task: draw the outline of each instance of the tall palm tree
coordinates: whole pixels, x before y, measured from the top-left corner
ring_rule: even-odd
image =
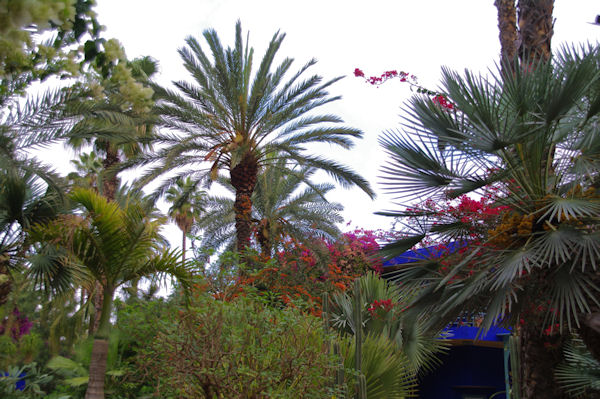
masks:
[[[93,145],[93,153],[99,155],[102,166],[97,175],[96,189],[109,200],[114,200],[120,184],[118,175],[119,167],[124,160],[134,157],[141,152],[150,148],[149,138],[152,134],[152,117],[148,112],[152,102],[152,91],[147,86],[148,80],[157,70],[157,62],[148,56],[128,61],[123,55],[120,59],[114,60],[109,67],[104,68],[90,79],[92,84],[101,87],[101,95],[94,95],[93,90],[84,89],[82,99],[67,108],[67,112],[77,118],[77,122],[69,133],[68,144],[77,150]],[[101,286],[97,285],[93,293],[95,308],[94,321],[91,325],[90,332],[96,330],[100,321],[102,294]]]
[[[390,131],[380,139],[391,160],[384,169],[387,186],[406,200],[420,196],[436,199],[468,193],[494,195],[497,204],[507,208],[480,238],[482,245],[471,245],[448,272],[440,260],[431,259],[404,266],[397,275],[405,284],[422,290],[410,309],[430,312],[440,326],[464,312],[486,312],[484,326],[499,322],[520,328],[523,398],[555,398],[563,396],[552,378],[552,368],[558,360],[544,345],[545,341],[560,340],[561,334],[552,335],[552,329],[578,331],[592,352],[598,347],[600,312],[600,277],[598,259],[600,251],[600,136],[597,132],[600,108],[600,56],[597,49],[564,48],[555,58],[555,63],[538,63],[535,68],[518,70],[493,77],[481,77],[466,71],[465,76],[443,69],[443,85],[457,111],[448,111],[421,97],[414,97],[409,104],[411,128],[405,135]],[[401,252],[427,237],[450,241],[465,229],[461,220],[441,224],[422,219],[421,231],[388,247],[391,255]],[[400,217],[423,218],[423,212],[408,210],[386,214]],[[550,327],[550,337],[546,338],[541,332]]]
[[[87,399],[104,398],[104,383],[109,334],[111,325],[110,320],[115,292],[123,284],[147,276],[159,274],[170,274],[176,277],[186,286],[188,274],[186,268],[179,260],[179,254],[175,251],[168,251],[158,230],[165,219],[150,220],[152,209],[146,204],[133,197],[124,198],[120,203],[108,200],[91,189],[78,188],[69,197],[83,211],[81,215],[67,215],[55,223],[36,226],[32,232],[32,238],[46,245],[36,259],[32,260],[31,274],[35,280],[41,283],[52,280],[53,271],[47,267],[50,262],[63,269],[71,269],[74,275],[83,280],[98,282],[104,291],[99,326],[95,333],[89,374],[90,378],[86,394]],[[42,258],[44,254],[51,255],[50,260]]]
[[[79,159],[70,161],[77,170],[68,174],[67,178],[76,186],[89,187],[97,189],[97,183],[98,177],[101,173],[103,168],[102,160],[93,150],[88,153],[80,154]]]
[[[553,16],[554,0],[519,0],[515,6],[515,0],[494,0],[498,13],[498,25],[500,32],[500,39],[502,58],[508,62],[507,66],[512,65],[516,58],[536,62],[541,60],[547,63],[551,56],[551,41],[553,34]]]
[[[190,37],[186,38],[187,47],[178,50],[186,68],[194,78],[193,82],[179,81],[174,83],[178,91],[154,86],[160,100],[157,110],[162,116],[160,125],[171,130],[159,136],[157,141],[163,148],[138,160],[142,164],[157,163],[142,180],[146,182],[168,171],[183,167],[195,169],[181,171],[158,189],[164,191],[179,176],[193,176],[193,180],[206,181],[217,176],[219,170],[229,171],[231,184],[235,189],[235,223],[237,248],[240,252],[249,245],[252,231],[252,198],[260,168],[281,156],[298,164],[324,170],[343,186],[356,185],[373,198],[374,194],[367,181],[341,164],[306,152],[306,146],[312,143],[327,143],[346,149],[353,145],[352,138],[362,137],[361,131],[341,125],[342,120],[335,115],[314,113],[318,108],[340,98],[330,96],[326,89],[341,78],[325,81],[316,74],[303,80],[303,75],[317,61],[311,60],[285,81],[294,59],[286,58],[277,66],[273,63],[285,35],[277,32],[271,40],[256,72],[252,71],[254,52],[243,39],[240,21],[236,25],[234,47],[225,49],[214,30],[205,30],[204,36],[212,54],[212,60],[207,56],[197,39]]]
[[[271,256],[285,238],[292,238],[310,247],[310,242],[316,237],[333,240],[341,233],[335,224],[344,221],[340,214],[343,208],[341,204],[328,202],[324,196],[335,187],[330,184],[310,184],[310,177],[314,175],[315,169],[307,167],[295,167],[291,169],[285,159],[280,158],[274,163],[266,166],[260,171],[252,198],[253,207],[251,215],[251,227],[258,246],[264,255]],[[216,248],[224,246],[231,248],[235,240],[235,219],[234,200],[226,197],[210,197],[207,203],[209,211],[197,221],[196,228],[203,232],[202,246]],[[223,185],[232,192],[236,190],[225,180]]]
[[[149,139],[152,134],[151,116],[147,112],[153,101],[142,88],[157,70],[157,62],[149,57],[143,57],[132,61],[123,59],[119,61],[119,66],[126,65],[125,69],[131,73],[131,79],[122,81],[123,70],[115,67],[108,78],[97,77],[102,88],[102,95],[83,98],[82,103],[88,107],[82,107],[80,102],[69,108],[68,112],[78,118],[78,122],[73,128],[69,135],[68,144],[78,151],[91,145],[94,149],[93,154],[101,156],[102,169],[99,177],[98,188],[103,195],[110,200],[114,199],[120,183],[118,176],[119,166],[125,159],[129,159],[150,148]],[[141,91],[138,98],[128,92],[133,89],[128,89],[126,85],[133,85]]]
[[[166,201],[172,204],[169,210],[169,216],[176,224],[182,232],[182,262],[185,262],[186,246],[186,237],[190,232],[194,223],[205,210],[205,204],[206,192],[202,191],[198,192],[196,183],[195,185],[189,177],[185,179],[178,179],[173,186],[168,189],[165,197]]]

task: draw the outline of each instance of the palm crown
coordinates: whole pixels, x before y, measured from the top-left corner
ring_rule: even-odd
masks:
[[[423,98],[413,98],[410,105],[412,129],[410,139],[389,132],[380,141],[393,160],[385,169],[387,185],[405,198],[411,193],[439,198],[467,193],[484,194],[493,190],[496,206],[506,207],[507,211],[492,224],[479,245],[456,262],[449,273],[441,273],[441,263],[426,261],[405,267],[398,274],[402,280],[412,282],[423,291],[418,304],[426,307],[435,303],[438,322],[445,323],[462,311],[486,311],[486,325],[502,320],[513,323],[532,309],[544,309],[546,326],[557,323],[571,327],[579,326],[583,316],[598,308],[598,254],[600,250],[598,215],[600,211],[599,180],[600,139],[596,129],[600,101],[598,52],[589,50],[583,55],[574,50],[564,49],[553,64],[541,64],[533,70],[518,70],[494,79],[475,76],[467,72],[464,77],[447,70],[442,71],[444,87],[459,111],[449,112]],[[469,238],[468,225],[459,220],[438,224],[421,212],[407,211],[386,213],[393,216],[422,218],[421,232],[389,246],[390,254],[401,252],[426,237],[434,235],[441,241]]]
[[[479,220],[486,229],[474,236],[469,222],[437,217],[420,208],[387,214],[415,219],[416,234],[387,247],[391,254],[400,252],[429,236],[441,242],[457,241],[464,246],[459,251],[401,266],[397,274],[406,288],[420,291],[409,311],[431,313],[430,324],[440,327],[461,315],[484,313],[483,327],[488,328],[494,323],[504,323],[519,332],[523,397],[562,397],[551,377],[557,354],[547,349],[546,344],[559,345],[564,330],[577,331],[596,358],[600,358],[600,300],[600,275],[598,262],[600,251],[600,138],[597,128],[600,105],[600,81],[599,54],[597,49],[579,50],[564,48],[551,63],[526,64],[524,69],[505,67],[498,77],[476,76],[468,72],[461,76],[448,70],[443,70],[443,85],[456,110],[450,112],[423,98],[414,98],[410,105],[410,139],[390,132],[380,141],[393,160],[385,169],[387,185],[406,198],[416,194],[436,199],[470,193],[489,197],[495,210]]]
[[[236,228],[238,249],[244,249],[249,244],[250,228],[251,196],[255,186],[259,168],[267,163],[276,161],[276,155],[297,163],[325,170],[344,186],[356,185],[370,195],[374,195],[367,181],[337,162],[305,153],[305,145],[312,143],[328,143],[347,149],[353,145],[351,138],[360,138],[362,133],[355,129],[343,126],[339,117],[328,114],[316,115],[313,110],[340,98],[328,96],[327,88],[341,78],[325,81],[318,75],[301,78],[316,61],[311,60],[288,79],[284,79],[294,61],[287,57],[276,67],[273,62],[285,35],[278,32],[274,35],[256,73],[252,73],[254,51],[243,41],[241,25],[238,21],[234,48],[224,49],[214,29],[205,31],[204,35],[212,54],[212,61],[205,53],[198,41],[191,36],[186,39],[187,46],[179,50],[185,66],[194,79],[193,83],[183,81],[175,82],[176,91],[158,87],[153,88],[161,99],[157,110],[162,116],[162,126],[180,133],[163,133],[157,141],[164,145],[162,150],[142,158],[141,163],[159,162],[145,177],[147,181],[166,171],[185,166],[194,166],[194,170],[181,172],[177,175],[193,175],[195,180],[215,179],[220,169],[229,170],[232,185],[236,191]],[[164,190],[172,183],[168,180],[159,191]],[[205,161],[207,166],[199,168]]]

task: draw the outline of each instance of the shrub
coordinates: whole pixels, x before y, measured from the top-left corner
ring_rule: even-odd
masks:
[[[155,393],[161,397],[196,398],[319,398],[332,397],[331,382],[335,360],[327,351],[329,339],[319,319],[290,308],[279,309],[267,305],[259,298],[247,296],[228,301],[216,300],[205,294],[196,299],[194,304],[186,310],[180,310],[175,323],[169,326],[162,325],[148,351],[139,356],[138,362],[141,372],[155,380]]]

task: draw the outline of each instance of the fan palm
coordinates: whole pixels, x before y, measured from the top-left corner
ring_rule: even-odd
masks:
[[[362,343],[361,362],[361,371],[366,380],[366,398],[373,399],[402,399],[414,396],[416,389],[416,380],[409,361],[403,353],[397,351],[394,342],[382,335],[367,335]],[[340,340],[340,349],[345,369],[356,369],[355,355],[356,351],[356,344],[353,338],[345,337]],[[348,375],[345,382],[349,388],[357,385],[355,375]],[[351,397],[364,397],[356,395]],[[355,390],[351,388],[351,392]]]
[[[581,340],[574,336],[569,343],[565,346],[565,361],[558,366],[556,370],[556,378],[559,382],[573,397],[593,399],[600,397],[600,362],[593,358]]]
[[[11,272],[15,271],[24,260],[27,250],[27,245],[25,240],[27,236],[26,230],[34,224],[47,221],[56,215],[60,207],[62,197],[55,191],[53,186],[48,187],[31,172],[12,168],[7,170],[0,170],[0,305],[5,303],[11,290],[12,282]]]
[[[236,25],[234,47],[225,49],[214,30],[205,30],[204,35],[212,54],[212,60],[207,56],[197,39],[190,37],[186,38],[187,47],[179,49],[185,67],[195,79],[193,83],[183,81],[175,82],[176,91],[154,86],[160,100],[157,110],[162,116],[160,125],[178,133],[164,133],[156,140],[164,147],[155,153],[140,159],[141,164],[157,163],[142,180],[146,182],[166,172],[182,167],[193,167],[193,170],[180,171],[176,177],[185,175],[204,181],[216,177],[220,170],[228,170],[235,193],[234,207],[237,250],[241,251],[249,245],[252,229],[252,198],[260,168],[282,156],[295,163],[324,170],[343,186],[357,185],[370,196],[374,196],[368,182],[346,167],[334,161],[305,153],[306,146],[313,143],[327,143],[347,149],[353,145],[352,138],[360,138],[363,134],[355,129],[343,126],[339,117],[329,114],[318,115],[313,112],[320,107],[338,99],[329,95],[326,89],[341,78],[324,81],[320,76],[314,75],[304,79],[303,75],[317,61],[311,60],[285,81],[294,59],[286,58],[277,66],[273,63],[285,35],[278,32],[272,38],[256,73],[252,73],[254,52],[243,39],[240,21]],[[158,189],[164,191],[172,183],[168,180]],[[198,170],[198,164],[208,164]]]
[[[600,317],[600,278],[598,259],[600,252],[599,218],[600,210],[600,136],[597,132],[600,107],[599,56],[597,50],[564,48],[551,63],[541,63],[531,70],[520,70],[494,77],[477,76],[467,71],[464,76],[443,69],[443,86],[458,111],[448,111],[421,97],[414,97],[409,104],[408,137],[392,131],[382,137],[381,143],[392,159],[384,169],[388,188],[405,199],[426,196],[433,199],[459,196],[466,193],[491,194],[497,203],[507,208],[479,239],[482,245],[472,245],[447,273],[440,260],[427,260],[406,265],[397,273],[397,278],[422,290],[411,309],[430,312],[439,326],[449,322],[462,312],[486,312],[484,325],[501,322],[514,326],[521,320],[524,396],[553,398],[560,394],[550,378],[552,363],[543,361],[550,354],[544,346],[542,330],[557,325],[559,330],[573,329],[588,337],[588,346],[597,348],[599,333],[596,322]],[[436,224],[423,218],[423,213],[408,210],[384,213],[392,216],[422,218],[421,231],[406,239],[387,246],[389,255],[398,254],[427,237],[449,242],[464,233],[465,224],[458,220],[444,224]]]
[[[90,366],[90,377],[86,398],[104,398],[104,382],[112,306],[116,290],[125,283],[147,276],[166,273],[178,277],[185,287],[188,275],[185,266],[180,263],[178,252],[165,250],[164,241],[159,234],[159,229],[164,219],[149,220],[152,209],[133,197],[126,198],[121,206],[117,202],[109,201],[91,189],[74,189],[70,197],[76,206],[81,207],[82,215],[68,215],[56,223],[36,226],[32,232],[32,239],[46,243],[46,254],[61,253],[59,267],[73,270],[73,274],[83,280],[98,282],[104,291],[99,327],[96,331]],[[49,260],[43,258],[44,252],[40,251],[37,258],[33,259],[30,273],[36,281],[41,283],[52,282],[54,271],[47,265],[56,265],[56,257]]]
[[[189,177],[186,179],[178,179],[173,186],[168,189],[165,200],[172,204],[169,210],[169,216],[176,224],[182,232],[182,262],[185,262],[186,244],[186,237],[190,232],[193,224],[205,210],[205,201],[206,193],[203,191],[197,192],[197,187]]]
[[[404,310],[410,298],[406,291],[399,290],[397,286],[371,272],[359,279],[361,299],[360,303],[365,304],[362,309],[363,331],[365,335],[383,336],[395,344],[394,351],[402,352],[408,361],[412,373],[427,371],[432,369],[440,363],[436,355],[444,351],[447,346],[438,334],[427,332],[424,327],[424,316],[417,319],[404,317]],[[356,327],[353,314],[356,302],[353,293],[347,292],[338,292],[331,297],[333,305],[331,318],[332,326],[337,329],[348,334],[354,334]]]
[[[335,224],[344,221],[340,214],[343,208],[341,204],[328,202],[324,196],[335,187],[330,184],[310,184],[310,177],[314,175],[315,169],[307,167],[288,168],[288,161],[279,158],[275,163],[265,166],[259,175],[252,197],[253,207],[251,217],[252,229],[256,234],[256,241],[263,254],[271,256],[285,238],[289,237],[308,245],[316,236],[327,239],[334,239],[341,233]],[[209,212],[199,219],[196,228],[203,231],[202,247],[231,247],[235,239],[235,219],[234,200],[224,197],[210,197],[208,202]],[[234,192],[233,187],[224,180],[224,186]]]

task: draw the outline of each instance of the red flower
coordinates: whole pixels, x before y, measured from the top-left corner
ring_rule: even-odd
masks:
[[[354,73],[355,77],[364,77],[364,72],[358,68],[355,68]]]

